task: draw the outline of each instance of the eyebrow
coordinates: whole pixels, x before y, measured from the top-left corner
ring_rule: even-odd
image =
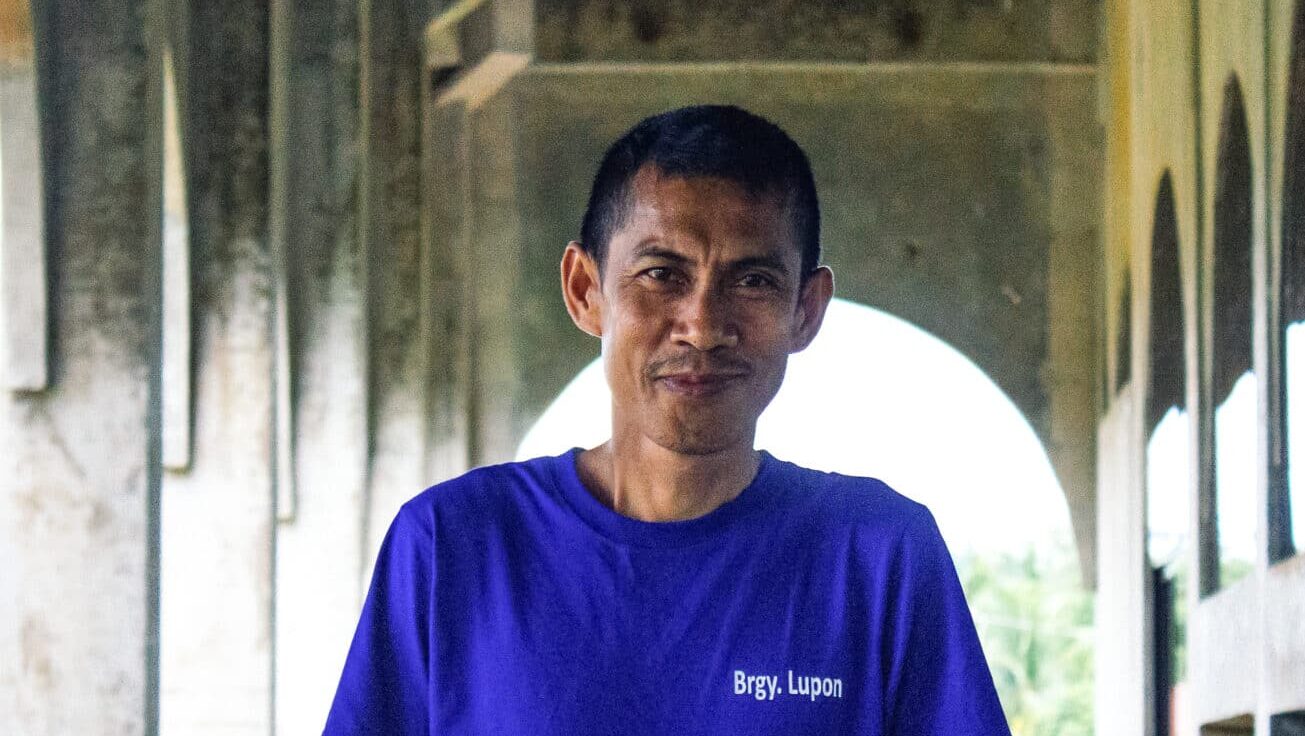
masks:
[[[729,264],[730,270],[740,270],[757,267],[770,269],[782,275],[787,276],[790,270],[784,260],[773,254],[753,256],[740,259]],[[677,263],[686,263],[690,260],[682,254],[653,242],[649,242],[636,247],[633,256],[634,261],[645,258],[658,258]]]
[[[689,259],[675,251],[658,244],[654,241],[650,241],[639,244],[635,249],[633,255],[633,260],[637,260],[645,258],[659,258],[678,263],[684,263]]]
[[[744,258],[734,262],[731,266],[737,270],[758,267],[771,269],[783,275],[788,276],[789,269],[783,260],[771,255]]]

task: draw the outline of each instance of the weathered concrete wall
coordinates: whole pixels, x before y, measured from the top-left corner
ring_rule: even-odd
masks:
[[[145,734],[155,726],[157,512],[159,481],[158,389],[160,264],[157,154],[151,136],[159,122],[150,105],[158,102],[157,47],[153,45],[144,1],[36,4],[35,29],[38,47],[47,210],[48,265],[49,323],[27,323],[20,328],[50,334],[49,385],[44,391],[0,393],[0,601],[0,733],[35,736],[89,733]]]
[[[1012,61],[1038,60],[1084,62],[1095,60],[1098,3],[1094,0],[1037,0],[1017,3],[1006,0],[888,0],[854,3],[835,0],[729,0],[707,3],[679,0],[622,2],[618,0],[538,0],[536,15],[536,50],[540,61],[701,61],[724,60],[775,61],[989,60]]]

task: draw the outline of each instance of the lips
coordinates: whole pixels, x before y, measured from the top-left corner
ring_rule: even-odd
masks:
[[[744,375],[737,373],[689,373],[666,374],[658,379],[665,387],[674,393],[694,397],[708,396],[719,393],[735,385]]]

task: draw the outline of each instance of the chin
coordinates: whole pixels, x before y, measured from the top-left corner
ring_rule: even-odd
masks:
[[[743,434],[739,429],[716,427],[709,428],[699,427],[672,426],[664,428],[656,435],[657,443],[663,447],[677,453],[687,455],[708,455],[720,452],[737,445]]]

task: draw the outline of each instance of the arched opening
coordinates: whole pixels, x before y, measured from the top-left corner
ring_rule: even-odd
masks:
[[[1280,338],[1282,347],[1282,424],[1285,473],[1275,473],[1275,477],[1286,480],[1270,489],[1270,558],[1275,561],[1290,557],[1305,545],[1305,461],[1295,462],[1296,458],[1305,458],[1305,141],[1300,140],[1305,136],[1305,2],[1297,2],[1288,83],[1287,115],[1284,135]]]
[[[1213,232],[1214,239],[1213,288],[1212,403],[1214,407],[1214,485],[1215,537],[1218,563],[1210,578],[1216,589],[1241,579],[1252,569],[1255,558],[1255,448],[1257,432],[1255,377],[1252,368],[1251,252],[1252,242],[1252,166],[1247,121],[1241,89],[1234,77],[1225,86],[1214,183]]]
[[[811,467],[879,478],[932,509],[957,564],[1006,712],[1019,733],[1042,733],[1065,727],[1090,733],[1092,716],[1091,598],[1079,583],[1067,505],[1042,444],[1022,413],[980,368],[949,345],[900,318],[852,302],[835,300],[814,343],[791,359],[783,388],[759,421],[756,444],[783,458]],[[583,370],[544,413],[523,440],[518,458],[556,453],[574,446],[592,446],[606,440],[610,429],[610,397],[599,360]]]
[[[1154,664],[1154,733],[1163,736],[1180,733],[1176,717],[1186,674],[1186,618],[1187,562],[1190,545],[1188,530],[1190,488],[1189,475],[1190,457],[1189,418],[1185,403],[1184,321],[1178,234],[1171,174],[1167,170],[1160,181],[1155,203],[1151,250],[1149,356],[1149,388],[1146,401],[1146,457],[1147,549],[1152,578],[1152,636]]]

